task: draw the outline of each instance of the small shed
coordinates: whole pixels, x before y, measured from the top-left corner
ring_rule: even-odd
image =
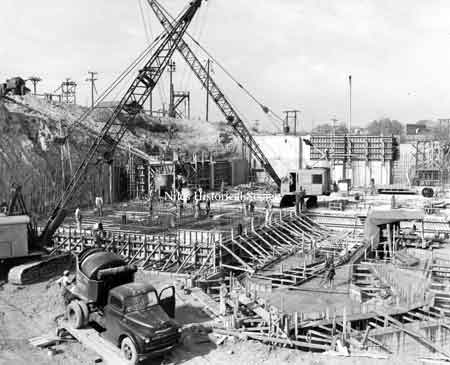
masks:
[[[405,221],[418,221],[422,223],[422,237],[423,235],[423,228],[424,212],[420,210],[398,209],[383,210],[371,210],[368,214],[365,223],[365,236],[367,240],[371,241],[375,244],[379,242],[380,238],[380,226],[393,224]]]
[[[14,257],[19,257],[28,255],[28,240],[27,225],[30,221],[29,217],[25,215],[21,215],[19,216],[0,216],[0,259]]]

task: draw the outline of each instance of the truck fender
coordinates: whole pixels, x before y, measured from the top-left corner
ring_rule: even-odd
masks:
[[[143,351],[143,349],[142,349],[139,341],[137,341],[136,336],[133,334],[127,331],[125,332],[124,332],[118,337],[118,341],[117,346],[120,348],[122,341],[125,337],[129,337],[132,340],[138,351],[139,352]]]

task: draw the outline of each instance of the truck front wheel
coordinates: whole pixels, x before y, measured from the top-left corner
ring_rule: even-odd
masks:
[[[121,345],[121,349],[122,355],[128,364],[132,365],[137,364],[138,360],[138,355],[136,347],[134,343],[129,337],[126,337],[122,340]]]
[[[76,300],[69,303],[66,310],[66,315],[69,322],[72,327],[76,329],[82,328],[85,324],[85,315],[80,303]]]

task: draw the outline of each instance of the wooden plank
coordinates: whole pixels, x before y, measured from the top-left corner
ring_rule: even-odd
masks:
[[[450,360],[450,353],[449,353],[438,345],[427,339],[417,332],[407,328],[400,322],[394,318],[384,313],[379,314],[382,315],[394,326],[400,329],[418,342],[427,347],[433,351],[437,352],[445,356]]]
[[[191,296],[195,297],[208,311],[217,317],[221,316],[220,315],[220,304],[215,301],[208,295],[205,293],[199,288],[192,288],[191,291]]]
[[[122,357],[119,349],[111,343],[104,339],[97,331],[92,328],[80,329],[75,329],[68,325],[64,323],[64,328],[85,347],[99,354],[106,363],[112,365],[127,365],[126,361]]]
[[[281,345],[288,345],[306,348],[316,349],[323,350],[327,350],[331,347],[327,345],[316,344],[305,342],[293,340],[279,338],[261,334],[257,334],[249,332],[245,332],[234,330],[228,330],[216,328],[213,328],[213,332],[225,335],[239,336],[244,335],[250,338],[258,340],[265,342],[275,343]]]

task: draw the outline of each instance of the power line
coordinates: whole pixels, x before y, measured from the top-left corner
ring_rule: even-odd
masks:
[[[202,50],[206,53],[211,60],[222,69],[225,74],[233,81],[235,82],[237,86],[243,90],[253,101],[258,104],[265,114],[274,116],[279,121],[284,122],[283,118],[278,115],[268,107],[261,102],[246,88],[219,62],[216,58],[212,56],[210,52],[209,52],[188,32],[184,33]],[[160,7],[167,17],[173,21],[175,21],[174,17],[162,6],[160,4]],[[279,125],[275,125],[277,129],[280,129]]]

